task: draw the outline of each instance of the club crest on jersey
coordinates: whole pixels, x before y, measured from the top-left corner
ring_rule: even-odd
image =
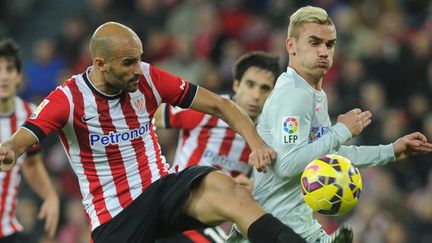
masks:
[[[140,96],[132,98],[131,101],[131,103],[136,112],[140,113],[141,114],[145,113],[145,100],[143,95],[140,95]]]
[[[300,127],[299,121],[299,117],[297,116],[290,116],[286,117],[282,117],[282,143],[285,144],[297,144],[299,140],[299,125]]]
[[[30,119],[35,119],[43,109],[49,102],[49,100],[48,99],[44,99],[39,105],[33,113],[31,114]]]

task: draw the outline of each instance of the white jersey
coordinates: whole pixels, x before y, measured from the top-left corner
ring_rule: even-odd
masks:
[[[253,194],[258,203],[309,242],[314,242],[326,234],[321,230],[321,226],[313,217],[312,210],[305,204],[300,191],[300,176],[308,163],[329,153],[337,153],[346,157],[359,167],[363,167],[384,164],[394,159],[393,145],[365,146],[343,146],[342,144],[351,138],[351,133],[345,125],[338,123],[332,126],[328,113],[326,92],[314,90],[293,68],[289,68],[278,79],[275,87],[265,104],[257,128],[260,135],[268,145],[276,150],[277,158],[274,164],[270,166],[268,172],[265,174],[254,171],[255,183]],[[236,230],[230,237],[229,242],[248,242]]]
[[[163,102],[187,108],[191,105],[196,93],[196,86],[190,84],[182,79],[142,61],[141,66],[144,75],[140,77],[138,88],[135,92],[130,92],[123,91],[115,95],[106,95],[97,90],[87,76],[91,67],[85,73],[74,76],[65,82],[49,95],[39,106],[23,126],[28,129],[40,140],[53,131],[59,131],[60,139],[73,169],[78,178],[83,199],[83,204],[86,215],[90,218],[92,231],[98,226],[109,221],[127,207],[151,184],[169,173],[169,166],[161,153],[160,146],[151,121],[154,113],[159,105]]]
[[[22,230],[22,226],[19,223],[16,218],[15,212],[17,200],[17,196],[21,179],[20,171],[23,160],[26,155],[24,154],[17,159],[17,166],[14,166],[11,171],[0,171],[0,239]],[[24,123],[27,118],[35,108],[34,105],[24,101],[18,97],[15,97],[14,102],[14,110],[12,113],[5,115],[0,115],[0,142],[4,141],[11,137],[20,125]]]

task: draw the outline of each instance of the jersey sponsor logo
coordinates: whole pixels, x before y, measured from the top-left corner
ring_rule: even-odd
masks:
[[[309,143],[310,143],[318,139],[327,133],[328,133],[329,129],[328,127],[318,126],[320,127],[311,127],[309,134],[309,139],[308,137]]]
[[[30,119],[35,119],[44,108],[50,101],[48,99],[44,99],[39,105],[33,113],[31,114]]]
[[[297,144],[299,140],[299,128],[300,126],[299,121],[299,117],[297,116],[290,116],[286,117],[283,117],[282,122],[282,132],[283,144]]]
[[[104,146],[117,144],[128,141],[138,138],[142,138],[143,136],[149,132],[149,123],[147,122],[142,125],[138,128],[121,132],[108,132],[110,133],[105,135],[95,134],[89,134],[89,138],[91,146],[98,145],[100,145],[99,144]]]

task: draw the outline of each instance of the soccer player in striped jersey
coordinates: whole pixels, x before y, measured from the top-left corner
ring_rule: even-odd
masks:
[[[253,182],[249,177],[252,172],[252,167],[248,165],[248,159],[251,151],[245,140],[231,128],[220,118],[190,109],[183,109],[162,104],[155,114],[155,124],[157,128],[173,128],[180,129],[180,138],[177,144],[174,166],[178,171],[194,165],[206,165],[220,169],[234,178],[236,182],[252,191]],[[263,52],[250,52],[240,57],[233,66],[233,86],[234,96],[224,95],[222,96],[232,100],[249,115],[251,119],[255,122],[261,111],[265,101],[270,94],[280,73],[279,57]],[[217,243],[226,241],[227,234],[220,226],[188,231],[161,241],[158,243],[179,242],[213,242]],[[226,223],[224,228],[230,227]]]
[[[45,98],[23,126],[8,140],[0,144],[0,167],[7,171],[15,162],[16,157],[54,131],[58,131],[67,156],[77,176],[82,194],[85,212],[90,221],[93,243],[150,242],[191,229],[201,228],[227,221],[236,222],[243,234],[253,242],[304,242],[299,236],[273,216],[265,212],[253,199],[249,191],[235,183],[231,177],[208,166],[194,166],[177,173],[171,171],[161,152],[152,122],[154,113],[161,103],[166,103],[184,108],[191,108],[223,118],[233,129],[244,137],[251,148],[250,162],[261,168],[275,157],[274,151],[260,138],[251,119],[232,102],[147,63],[141,61],[143,46],[135,32],[122,24],[109,22],[97,28],[90,41],[90,48],[93,64],[84,73],[72,76]]]
[[[17,159],[16,165],[11,170],[6,172],[0,171],[0,242],[21,242],[23,236],[18,232],[22,231],[22,227],[17,220],[15,213],[18,192],[21,179],[21,171],[28,185],[44,200],[39,215],[39,219],[46,218],[45,229],[50,237],[54,236],[57,226],[59,214],[59,200],[57,195],[45,169],[39,151],[39,147],[35,146]],[[19,54],[20,50],[17,44],[10,39],[5,39],[0,41],[0,142],[4,141],[10,137],[26,120],[34,110],[34,105],[27,102],[16,96],[17,90],[22,78],[21,73],[21,59]]]
[[[253,183],[249,178],[252,168],[248,163],[250,149],[245,140],[218,117],[195,111],[191,109],[183,109],[162,104],[155,115],[155,125],[159,128],[173,128],[180,129],[180,138],[178,142],[174,161],[174,165],[179,170],[195,165],[205,165],[217,168],[232,176],[236,182],[252,191]],[[262,52],[250,52],[240,57],[233,66],[233,86],[234,96],[222,95],[232,100],[249,115],[254,122],[260,114],[265,101],[273,88],[280,71],[279,61],[278,57]],[[165,240],[158,243],[179,242],[203,242],[224,242],[227,237],[226,232],[218,226],[209,228],[188,231]]]
[[[357,108],[339,116],[335,125],[331,125],[327,107],[327,97],[322,88],[322,79],[332,65],[336,36],[335,26],[325,10],[320,8],[308,6],[299,9],[290,18],[286,46],[289,57],[289,65],[286,71],[279,76],[275,87],[265,104],[257,126],[258,131],[267,144],[276,149],[278,155],[275,162],[268,167],[268,174],[254,173],[255,181],[253,196],[264,208],[273,214],[309,242],[313,243],[324,242],[348,243],[353,241],[352,231],[349,226],[343,226],[331,235],[327,235],[322,229],[320,224],[313,218],[312,210],[306,205],[300,192],[300,177],[307,164],[314,159],[318,158],[330,153],[338,153],[349,158],[357,167],[365,167],[377,165],[383,165],[393,160],[402,159],[408,156],[417,154],[428,153],[432,151],[432,144],[428,143],[426,137],[418,132],[407,135],[388,145],[370,146],[344,146],[343,143],[362,132],[371,122],[371,113]],[[227,242],[248,242],[242,236],[234,231]]]

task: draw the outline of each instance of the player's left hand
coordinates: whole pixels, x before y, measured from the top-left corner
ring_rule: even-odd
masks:
[[[271,148],[264,143],[263,144],[259,146],[252,150],[252,152],[249,156],[249,160],[248,161],[249,165],[250,165],[256,168],[258,172],[262,172],[266,173],[267,171],[267,166],[271,164],[274,159],[275,161],[276,157],[276,152]]]
[[[404,136],[400,138],[395,142],[393,144],[394,151],[396,159],[399,160],[404,159],[410,156],[415,155],[423,154],[432,152],[432,144],[428,143],[427,139],[422,133],[418,132],[415,132]]]
[[[49,195],[44,201],[41,207],[40,211],[38,215],[38,219],[45,219],[45,226],[44,228],[46,232],[47,232],[49,237],[54,237],[55,235],[58,224],[59,218],[59,199],[57,195],[53,194],[54,195]]]

